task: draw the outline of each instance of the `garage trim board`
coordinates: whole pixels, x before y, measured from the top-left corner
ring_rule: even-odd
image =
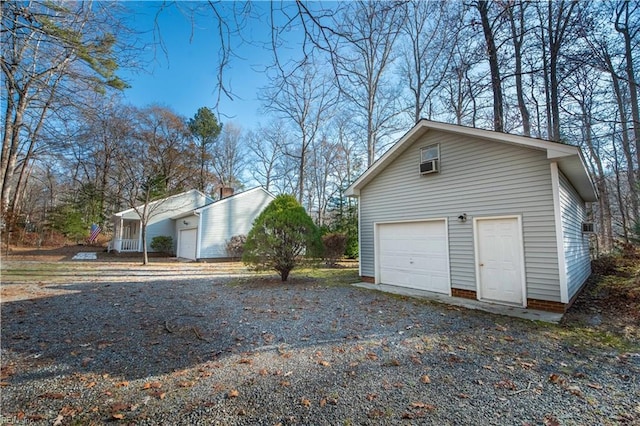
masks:
[[[374,223],[375,255],[375,263],[376,267],[375,282],[379,284],[387,284],[451,295],[448,224],[446,218],[435,218],[397,222],[378,222]]]

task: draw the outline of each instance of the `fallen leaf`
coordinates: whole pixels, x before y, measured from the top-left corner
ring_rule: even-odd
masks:
[[[185,388],[190,387],[194,385],[194,382],[184,381],[179,383],[178,386],[181,387]]]
[[[51,399],[62,399],[64,398],[64,394],[60,393],[46,393],[39,395],[40,398]]]
[[[545,426],[560,426],[560,424],[558,420],[553,416],[547,415],[545,415],[543,422]]]
[[[368,395],[367,393],[366,399],[369,401],[371,401],[375,399],[378,395],[373,393],[369,393]]]
[[[119,403],[111,406],[111,411],[114,412],[125,411],[129,409],[129,406],[125,404]]]
[[[282,387],[287,387],[291,385],[292,384],[288,381],[281,381],[280,384]]]
[[[53,426],[59,426],[61,425],[63,420],[64,420],[64,416],[60,414],[60,415],[57,416],[53,423]]]
[[[367,353],[366,357],[371,360],[377,360],[378,358],[378,357],[375,353],[371,352],[370,352],[368,353]]]
[[[124,414],[118,413],[114,413],[113,415],[112,413],[112,418],[115,419],[121,420],[124,419]]]
[[[151,395],[157,398],[162,400],[165,399],[166,395],[166,392],[156,391],[155,391],[151,393]]]
[[[429,410],[435,410],[436,408],[434,405],[425,403],[423,402],[414,402],[409,405],[413,408],[421,408]]]
[[[303,397],[301,400],[301,404],[306,407],[310,407],[311,403],[312,402],[308,399]]]
[[[421,378],[422,383],[426,384],[430,384],[431,382],[430,377],[427,375],[423,375]]]
[[[604,388],[602,386],[596,383],[588,383],[587,386],[591,388],[599,390]]]
[[[557,374],[553,373],[549,376],[549,381],[556,384],[561,382],[562,381],[561,377]]]
[[[318,363],[318,364],[326,367],[330,366],[330,363],[324,360],[320,360]]]
[[[98,383],[94,382],[91,382],[86,385],[87,388],[91,388],[95,386]]]
[[[460,393],[456,395],[458,396],[458,397],[462,399],[467,399],[471,397],[467,394],[463,393]]]
[[[118,383],[117,382],[116,387],[125,387],[129,385],[129,382],[127,381],[123,381]]]
[[[233,389],[228,392],[228,397],[231,398],[235,398],[239,396],[239,391],[235,389]]]
[[[327,401],[327,400],[323,398],[323,399],[320,400],[320,407],[324,407],[326,405]]]
[[[242,358],[237,362],[240,364],[247,364],[251,365],[253,362],[253,360],[248,358]]]
[[[266,376],[268,373],[269,372],[265,369],[261,369],[260,371],[259,369],[259,374],[262,376]]]
[[[33,421],[38,421],[46,419],[47,418],[43,415],[39,414],[35,414],[33,415],[29,415],[28,414],[27,419]]]
[[[385,414],[385,412],[379,409],[373,409],[369,412],[368,417],[372,419],[383,417]]]
[[[583,395],[581,389],[577,386],[570,386],[566,388],[570,393],[579,397],[583,397]]]

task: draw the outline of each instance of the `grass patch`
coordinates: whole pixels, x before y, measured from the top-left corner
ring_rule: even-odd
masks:
[[[636,257],[613,256],[609,255],[594,262],[594,273],[576,302],[565,316],[562,326],[558,327],[553,333],[558,337],[577,347],[585,347],[609,348],[621,351],[634,352],[640,352],[640,259]]]
[[[253,276],[238,278],[231,281],[230,285],[269,285],[273,286],[284,285],[321,285],[326,287],[350,285],[360,281],[358,267],[339,268],[317,267],[305,265],[294,269],[289,276],[288,281],[282,282],[278,274],[273,271],[253,271]]]
[[[592,348],[597,349],[611,349],[622,352],[640,352],[640,343],[635,339],[626,337],[619,333],[605,329],[590,327],[572,327],[566,328],[558,327],[553,332],[558,338],[568,343],[572,346],[584,349]]]

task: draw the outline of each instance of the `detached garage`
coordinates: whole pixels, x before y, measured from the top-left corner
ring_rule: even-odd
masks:
[[[589,234],[582,231],[589,228],[586,204],[597,200],[595,189],[578,147],[543,140],[436,122],[421,120],[347,189],[346,195],[359,198],[360,275],[365,282],[412,288],[457,297],[476,299],[483,302],[559,312],[564,312],[577,296],[590,273]]]

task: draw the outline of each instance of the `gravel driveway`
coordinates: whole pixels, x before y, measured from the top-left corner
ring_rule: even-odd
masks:
[[[132,424],[310,425],[447,424],[568,425],[640,424],[640,355],[637,347],[625,352],[586,346],[562,332],[562,328],[355,288],[344,283],[357,276],[357,271],[339,271],[342,280],[302,278],[294,271],[289,284],[270,277],[233,277],[181,276],[178,265],[174,278],[163,275],[119,282],[116,278],[57,284],[60,295],[2,303],[2,387],[0,424]]]

